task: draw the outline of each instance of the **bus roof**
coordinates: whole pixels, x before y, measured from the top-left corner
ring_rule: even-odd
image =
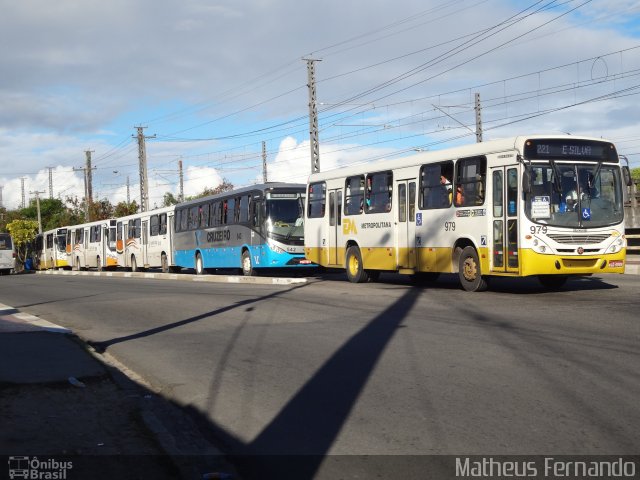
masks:
[[[273,189],[294,189],[303,192],[307,189],[305,184],[277,182],[269,182],[267,183],[257,184],[232,190],[209,196],[194,199],[177,204],[176,207],[181,207],[199,204],[208,201],[242,194],[257,190],[263,192]]]
[[[450,160],[466,157],[496,153],[521,149],[525,141],[531,139],[561,139],[584,140],[603,142],[609,141],[601,138],[560,134],[546,135],[534,134],[536,135],[520,136],[493,140],[439,150],[427,151],[395,159],[387,159],[369,163],[362,163],[354,166],[342,167],[324,172],[315,173],[310,175],[309,182],[313,182],[384,170],[389,169],[408,167],[423,163]]]

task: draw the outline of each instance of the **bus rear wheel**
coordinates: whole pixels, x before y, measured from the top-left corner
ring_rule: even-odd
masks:
[[[202,257],[199,251],[196,255],[195,260],[195,270],[197,275],[203,275],[204,273],[204,267]]]
[[[349,281],[353,283],[364,283],[369,280],[369,276],[368,272],[364,270],[361,254],[359,248],[355,246],[352,246],[347,249],[346,256],[346,271]]]
[[[461,252],[459,260],[459,277],[461,285],[464,290],[473,292],[486,290],[488,286],[487,280],[482,275],[478,255],[474,247],[470,246],[466,246]]]
[[[248,250],[242,252],[241,262],[242,264],[242,272],[244,276],[253,276],[257,274],[252,264],[251,256]]]

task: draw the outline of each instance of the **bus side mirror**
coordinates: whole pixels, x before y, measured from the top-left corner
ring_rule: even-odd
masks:
[[[631,186],[633,183],[632,177],[628,166],[622,166],[622,170],[624,181],[626,186]]]
[[[525,193],[531,193],[531,178],[530,169],[525,167],[523,174],[522,181],[522,191]]]

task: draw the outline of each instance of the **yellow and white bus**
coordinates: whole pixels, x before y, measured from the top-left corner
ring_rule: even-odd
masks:
[[[46,231],[36,237],[35,241],[36,263],[36,268],[40,270],[64,268],[69,266],[66,250],[66,240],[68,231],[67,228],[58,228]]]
[[[435,279],[440,273],[457,273],[465,291],[486,290],[488,278],[537,276],[547,288],[560,288],[569,276],[599,273],[624,273],[626,244],[624,233],[623,183],[629,179],[628,170],[622,170],[614,144],[602,139],[564,135],[539,135],[486,142],[312,174],[308,181],[304,236],[306,257],[317,264],[330,268],[345,268],[350,282],[361,282],[374,279],[383,271],[411,274],[420,279]]]
[[[116,246],[115,235],[115,219],[107,219],[78,225],[67,227],[67,233],[66,250],[68,258],[68,264],[74,270],[84,270],[90,268],[95,268],[100,271],[106,268],[112,268],[117,266]]]

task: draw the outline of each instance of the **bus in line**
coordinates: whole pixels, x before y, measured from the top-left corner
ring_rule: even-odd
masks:
[[[240,269],[245,276],[255,275],[261,271],[274,268],[292,269],[312,266],[304,255],[304,184],[267,183],[254,185],[181,203],[175,206],[175,232],[174,237],[175,263],[178,267],[195,269],[196,274],[202,274],[209,269]]]
[[[306,258],[326,268],[345,268],[349,281],[358,283],[374,279],[383,271],[411,274],[417,279],[433,280],[443,273],[457,273],[462,287],[469,292],[485,290],[491,277],[536,277],[546,288],[560,288],[570,276],[600,273],[624,273],[626,246],[624,226],[624,185],[630,182],[628,167],[621,168],[615,145],[603,139],[565,135],[533,135],[486,142],[312,174],[308,180],[304,233]]]
[[[57,228],[49,230],[37,235],[35,240],[36,262],[36,268],[40,270],[66,268],[70,265],[66,251],[67,245],[67,240],[68,228]]]
[[[66,227],[66,243],[67,265],[74,270],[85,270],[89,268],[94,268],[100,271],[106,268],[115,268],[117,263],[115,233],[116,227],[116,219],[106,219],[78,225]]]
[[[172,235],[174,228],[174,217],[175,207],[172,206],[134,214],[116,219],[116,240],[117,266],[128,268],[132,271],[149,268],[161,268],[162,272],[166,273],[174,269]]]
[[[8,233],[0,233],[0,275],[14,273],[16,265],[16,250],[10,234]]]

